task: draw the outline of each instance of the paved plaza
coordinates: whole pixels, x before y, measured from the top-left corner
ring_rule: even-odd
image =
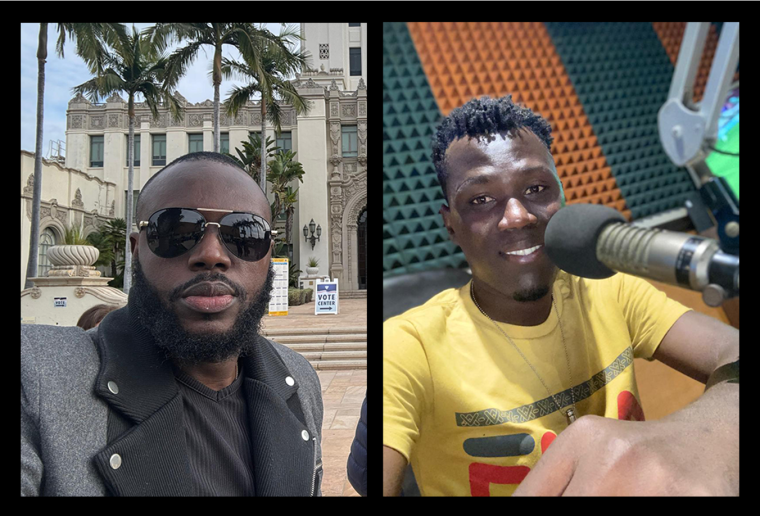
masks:
[[[367,299],[339,299],[339,314],[330,314],[314,315],[315,301],[302,305],[289,307],[288,316],[265,316],[262,321],[262,328],[264,332],[271,329],[297,328],[302,329],[325,329],[343,327],[363,327],[366,331],[367,321]]]
[[[346,465],[360,415],[361,406],[365,396],[367,381],[367,369],[355,369],[353,370],[317,371],[321,384],[324,407],[322,434],[323,477],[321,488],[323,496],[359,496],[347,480]],[[289,308],[289,316],[263,317],[262,328],[264,334],[269,330],[296,329],[313,329],[320,332],[334,328],[366,328],[367,316],[367,299],[348,299],[339,301],[339,315],[314,315],[314,302]]]

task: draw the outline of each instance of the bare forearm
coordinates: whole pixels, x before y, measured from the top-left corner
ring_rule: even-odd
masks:
[[[683,409],[674,413],[659,421],[660,424],[678,427],[684,439],[696,438],[708,443],[701,450],[699,461],[709,463],[720,469],[721,476],[729,487],[738,494],[739,478],[739,384],[723,382],[713,386],[698,399]]]
[[[401,492],[401,487],[403,479],[404,471],[406,467],[406,461],[405,457],[395,450],[391,448],[384,446],[383,451],[383,496],[399,496]]]
[[[694,402],[683,409],[662,420],[665,421],[683,421],[698,425],[702,423],[709,423],[710,427],[721,428],[725,426],[738,432],[739,410],[739,344],[737,335],[736,342],[724,349],[707,381],[705,393]]]

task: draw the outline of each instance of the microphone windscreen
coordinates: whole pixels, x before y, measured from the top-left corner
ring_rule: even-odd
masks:
[[[621,213],[616,210],[604,206],[588,204],[574,204],[562,208],[550,219],[545,232],[545,250],[552,262],[561,269],[571,274],[582,277],[594,279],[601,279],[613,276],[616,272],[610,269],[597,259],[596,248],[598,239],[602,231],[607,224],[617,222],[627,222]]]

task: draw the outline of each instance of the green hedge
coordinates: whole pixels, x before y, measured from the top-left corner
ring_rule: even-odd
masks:
[[[302,289],[288,288],[288,302],[289,306],[295,306],[307,303],[312,301],[313,289]]]

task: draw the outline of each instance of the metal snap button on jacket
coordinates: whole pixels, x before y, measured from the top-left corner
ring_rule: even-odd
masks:
[[[286,382],[288,386],[293,386],[295,383],[294,379],[292,377],[288,376],[287,378],[286,376]]]
[[[111,381],[109,381],[107,385],[108,385],[109,390],[114,394],[118,394],[119,390],[117,385],[115,382]]]
[[[305,430],[303,430],[301,435],[304,441],[308,441],[309,439],[309,433]]]
[[[120,455],[118,454],[113,454],[110,458],[110,464],[113,470],[114,469],[118,469],[121,465],[122,461]]]

